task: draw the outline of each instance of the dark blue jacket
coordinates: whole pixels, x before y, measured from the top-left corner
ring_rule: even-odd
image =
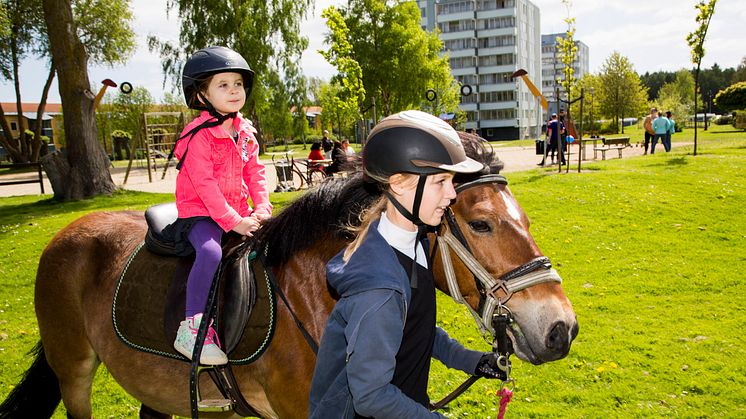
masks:
[[[378,221],[371,224],[367,237],[345,265],[342,258],[343,250],[327,264],[327,278],[329,283],[341,296],[330,316],[320,345],[309,398],[309,417],[322,419],[333,418],[353,418],[356,412],[363,416],[377,418],[431,418],[442,417],[407,397],[391,383],[396,365],[396,356],[401,342],[411,294],[409,279],[393,250],[377,230]],[[466,349],[437,327],[432,355],[447,366],[472,374],[482,353]]]

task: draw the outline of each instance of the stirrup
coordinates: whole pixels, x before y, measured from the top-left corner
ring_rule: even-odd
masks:
[[[202,399],[199,388],[199,379],[197,382],[196,396],[198,409],[200,412],[211,413],[227,412],[233,410],[234,404],[232,400],[227,398],[221,399]],[[197,378],[203,372],[209,372],[213,369],[217,374],[221,373],[215,368],[218,366],[208,365],[199,365],[197,371]]]

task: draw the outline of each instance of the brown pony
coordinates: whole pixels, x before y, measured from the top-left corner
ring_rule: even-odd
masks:
[[[112,325],[112,305],[115,285],[128,257],[143,239],[147,228],[141,212],[97,212],[82,217],[61,230],[44,250],[39,263],[35,293],[35,304],[41,338],[35,361],[24,378],[0,408],[0,417],[50,417],[61,398],[70,418],[91,418],[91,389],[94,375],[101,362],[128,393],[142,403],[141,417],[190,416],[189,363],[134,350],[118,339]],[[318,343],[335,300],[325,281],[325,265],[350,239],[344,226],[356,222],[360,211],[377,197],[358,175],[345,179],[331,180],[302,196],[264,226],[257,239],[270,248],[268,263],[273,267],[278,284],[312,337]],[[529,232],[529,220],[503,182],[484,182],[460,191],[452,207],[458,227],[477,260],[494,279],[543,256]],[[273,340],[261,358],[248,365],[232,367],[240,388],[249,404],[266,418],[307,418],[307,397],[316,357],[281,301]],[[573,310],[558,281],[549,281],[515,292],[507,304],[516,319],[508,332],[516,355],[536,365],[565,357],[578,330]],[[456,258],[453,266],[462,296],[476,310],[486,293],[476,285],[475,276]],[[492,151],[479,144],[465,144],[468,154],[498,172],[501,164]],[[436,286],[448,293],[442,260],[438,257],[435,263]],[[204,374],[200,382],[204,398],[222,398]]]

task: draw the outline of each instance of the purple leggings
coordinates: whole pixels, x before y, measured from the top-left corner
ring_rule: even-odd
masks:
[[[222,257],[221,240],[223,233],[222,229],[212,220],[206,219],[195,223],[188,235],[188,239],[195,250],[195,260],[188,277],[186,293],[186,317],[190,317],[200,313],[204,312],[213,278],[217,270]]]

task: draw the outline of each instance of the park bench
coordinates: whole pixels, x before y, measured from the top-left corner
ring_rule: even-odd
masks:
[[[625,148],[632,147],[630,143],[630,137],[616,137],[614,138],[602,138],[602,143],[599,147],[594,147],[594,154],[599,150],[602,154],[602,160],[605,160],[605,152],[612,150],[617,150],[619,154],[619,158],[622,158],[622,152]]]
[[[29,163],[20,163],[4,164],[0,164],[0,169],[9,168],[7,169],[26,168],[35,168],[37,173],[36,177],[32,179],[26,179],[6,181],[0,182],[0,186],[7,185],[27,184],[32,183],[39,183],[42,195],[45,193],[44,186],[42,171],[42,165],[38,162],[33,162]]]

